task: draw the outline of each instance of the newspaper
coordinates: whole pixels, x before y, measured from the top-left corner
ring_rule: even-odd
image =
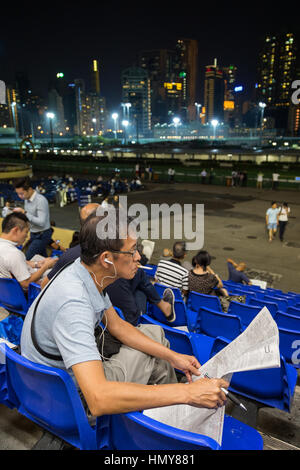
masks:
[[[230,383],[233,372],[237,372],[280,367],[279,337],[278,328],[268,309],[264,307],[243,332],[223,349],[199,368],[200,376],[193,376],[193,380],[197,380],[206,376],[217,378],[222,378]],[[214,409],[197,408],[187,405],[175,405],[171,406],[144,410],[144,414],[151,418],[171,426],[187,431],[208,436],[215,440],[221,447],[222,439],[225,407]]]

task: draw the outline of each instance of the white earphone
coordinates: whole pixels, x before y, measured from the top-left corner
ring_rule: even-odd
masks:
[[[109,260],[106,258],[104,260],[105,262],[113,265],[113,263]]]

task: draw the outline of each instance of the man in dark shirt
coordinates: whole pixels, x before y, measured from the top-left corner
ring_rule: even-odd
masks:
[[[228,280],[238,283],[244,283],[248,285],[251,285],[251,283],[247,276],[242,272],[246,269],[246,264],[242,262],[238,264],[233,261],[232,259],[228,258],[227,261],[227,265],[229,274],[229,278]]]

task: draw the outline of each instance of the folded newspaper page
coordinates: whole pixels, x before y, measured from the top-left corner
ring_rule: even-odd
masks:
[[[206,376],[213,378],[223,378],[230,383],[233,372],[237,372],[280,367],[279,337],[278,328],[268,309],[264,307],[243,332],[235,339],[203,365],[199,369],[201,376],[193,376],[193,380],[197,380]],[[224,406],[218,409],[212,409],[198,408],[187,405],[176,405],[166,407],[156,408],[145,410],[144,414],[151,418],[171,426],[187,431],[208,436],[212,438],[221,445],[222,443],[223,426],[225,410]]]

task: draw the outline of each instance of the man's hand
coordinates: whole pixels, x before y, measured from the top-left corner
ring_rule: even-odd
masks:
[[[52,268],[55,264],[57,262],[58,258],[55,258],[50,257],[46,258],[43,262],[43,266],[47,267],[47,269]]]
[[[174,352],[174,356],[170,362],[173,367],[180,370],[185,373],[189,383],[193,382],[192,381],[192,374],[200,376],[200,372],[198,370],[201,366],[197,359],[193,356],[186,355]]]
[[[13,209],[13,212],[20,212],[24,214],[25,212],[25,210],[23,208],[17,207]]]
[[[187,386],[187,390],[189,394],[188,404],[192,406],[201,407],[212,409],[220,407],[224,405],[226,401],[226,397],[225,393],[221,389],[221,387],[228,389],[229,383],[222,379],[207,378],[203,378],[195,381]]]

